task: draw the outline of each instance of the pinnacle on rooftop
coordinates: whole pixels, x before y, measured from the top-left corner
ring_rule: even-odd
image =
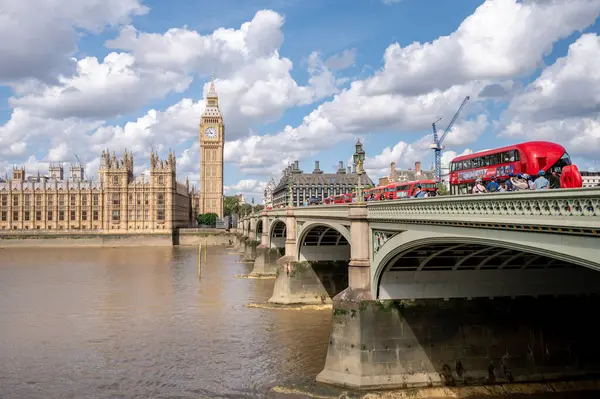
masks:
[[[218,97],[214,84],[214,73],[213,73],[211,78],[211,82],[208,93],[207,92],[207,97]]]

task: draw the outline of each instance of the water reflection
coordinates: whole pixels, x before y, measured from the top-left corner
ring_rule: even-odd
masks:
[[[236,263],[240,255],[228,255],[226,250],[211,248],[198,279],[198,248],[157,248],[71,249],[0,249],[0,398],[160,398],[173,397],[246,398],[291,397],[270,391],[273,386],[298,386],[320,395],[338,397],[341,390],[315,385],[314,378],[324,364],[331,320],[330,311],[290,311],[250,309],[244,305],[255,302],[266,302],[272,293],[274,280],[236,279],[232,276],[250,273],[253,265]]]

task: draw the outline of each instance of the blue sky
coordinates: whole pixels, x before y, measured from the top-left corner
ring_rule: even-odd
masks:
[[[225,181],[227,193],[241,192],[258,199],[266,181],[280,172],[288,162],[298,159],[304,171],[311,171],[316,158],[327,172],[340,160],[349,161],[356,139],[363,139],[367,156],[365,166],[373,179],[385,175],[392,160],[405,169],[420,161],[428,168],[433,159],[429,146],[432,120],[443,117],[439,127],[445,127],[466,95],[472,98],[447,139],[444,163],[458,154],[529,140],[542,139],[562,143],[582,170],[600,166],[600,123],[597,112],[600,96],[600,40],[597,35],[600,0],[400,0],[225,0],[219,1],[65,0],[53,7],[42,0],[4,0],[0,2],[0,35],[12,38],[0,47],[0,170],[9,172],[13,164],[25,164],[30,174],[46,171],[48,162],[72,162],[77,154],[86,162],[88,175],[95,175],[101,149],[134,150],[137,174],[147,170],[149,150],[156,149],[164,156],[173,147],[178,157],[178,178],[198,181],[198,125],[211,72],[216,72],[216,83],[226,124]]]

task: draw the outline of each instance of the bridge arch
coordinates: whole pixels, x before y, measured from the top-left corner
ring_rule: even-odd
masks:
[[[261,240],[261,236],[264,228],[262,219],[258,219],[256,223],[255,230],[255,235],[254,239],[258,241],[259,241]]]
[[[287,237],[287,228],[286,224],[283,220],[279,219],[275,219],[270,222],[269,243],[270,248],[285,248],[285,241]]]
[[[306,222],[301,228],[298,235],[297,244],[297,259],[300,261],[350,261],[350,233],[348,229],[339,223],[319,222]]]
[[[600,258],[575,256],[573,249],[567,246],[534,245],[532,239],[526,240],[518,236],[525,233],[512,232],[509,240],[500,233],[490,237],[467,236],[458,234],[426,234],[422,231],[396,232],[374,255],[372,278],[372,293],[376,299],[406,299],[479,297],[599,293],[600,286]]]

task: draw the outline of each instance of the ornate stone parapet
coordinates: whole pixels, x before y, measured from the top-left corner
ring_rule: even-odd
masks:
[[[367,204],[369,222],[435,224],[449,226],[519,230],[527,231],[533,229],[543,232],[553,232],[575,234],[596,235],[600,234],[600,188],[569,189],[514,192],[459,196],[445,196],[395,201],[378,201]]]

